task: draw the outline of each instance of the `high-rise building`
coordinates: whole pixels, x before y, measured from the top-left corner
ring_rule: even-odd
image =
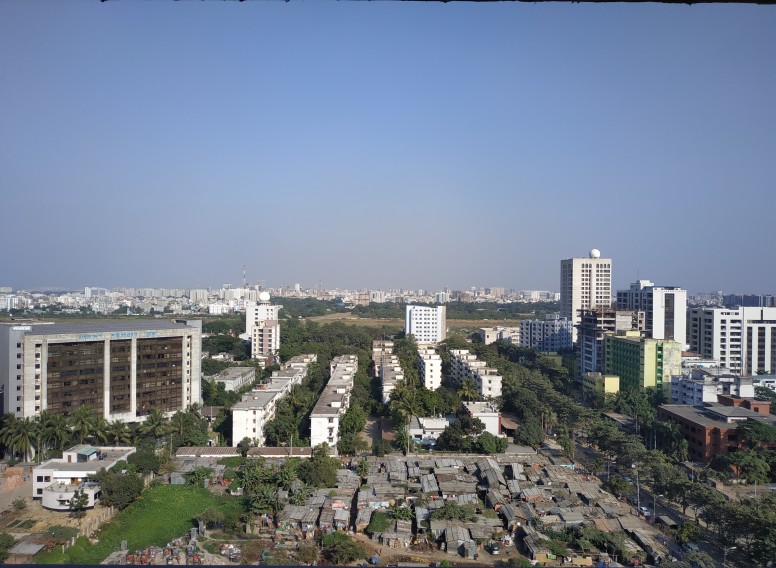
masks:
[[[416,305],[406,305],[405,332],[406,336],[412,334],[418,344],[436,344],[444,340],[446,336],[446,306],[440,306],[432,307]]]
[[[428,346],[418,349],[419,355],[418,367],[420,380],[424,387],[430,390],[435,390],[441,386],[442,374],[442,362],[441,358],[436,352],[434,348]]]
[[[270,304],[270,293],[260,292],[258,302],[249,302],[246,306],[246,331],[245,335],[251,342],[251,356],[255,359],[270,357],[274,356],[280,348],[280,340],[279,311],[283,306]]]
[[[640,280],[631,284],[629,290],[621,290],[617,292],[617,306],[621,309],[643,311],[645,315],[645,330],[649,337],[676,341],[681,344],[683,349],[686,344],[687,296],[686,290],[676,287],[656,286],[648,280]]]
[[[201,402],[200,374],[201,321],[121,320],[69,323],[20,325],[16,324],[0,325],[0,382],[5,392],[3,411],[14,414],[19,418],[39,416],[42,411],[68,415],[84,404],[95,414],[108,420],[140,421],[154,408],[169,413],[186,409],[193,404]]]
[[[310,446],[314,447],[325,442],[336,452],[336,446],[339,436],[339,420],[347,412],[350,402],[350,397],[354,382],[354,376],[358,369],[358,359],[356,355],[343,355],[332,359],[330,366],[330,379],[310,414],[311,426]]]
[[[578,370],[579,374],[577,378],[580,382],[585,375],[585,373],[604,372],[604,341],[607,334],[615,333],[619,331],[636,330],[642,331],[644,327],[644,312],[630,311],[618,311],[613,308],[597,308],[592,310],[581,310],[581,321],[578,327],[578,353],[579,361]]]
[[[740,375],[776,374],[776,308],[743,307],[735,309],[699,307],[690,309],[689,319],[690,333],[689,341],[691,350],[705,357],[719,361],[720,365]]]
[[[576,327],[581,321],[580,310],[593,309],[599,307],[610,307],[612,303],[612,259],[600,258],[600,250],[592,249],[587,258],[573,258],[561,260],[560,295],[560,316],[571,321],[574,326],[572,341],[576,342],[578,336]]]

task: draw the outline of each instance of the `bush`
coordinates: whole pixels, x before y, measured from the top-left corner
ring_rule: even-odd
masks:
[[[12,506],[15,511],[21,511],[27,508],[27,504],[25,499],[22,497],[18,497],[20,498],[16,498],[12,503]]]
[[[390,442],[381,439],[375,442],[373,449],[373,454],[378,457],[382,457],[387,454],[391,453],[392,449]]]

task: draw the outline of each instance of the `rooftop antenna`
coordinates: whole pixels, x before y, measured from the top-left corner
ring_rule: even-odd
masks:
[[[247,288],[246,265],[243,265],[243,271],[242,288],[245,289]]]

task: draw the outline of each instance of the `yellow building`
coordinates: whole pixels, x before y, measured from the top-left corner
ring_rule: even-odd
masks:
[[[671,377],[681,375],[681,360],[682,346],[674,341],[641,337],[639,331],[623,331],[605,336],[605,363],[604,370],[606,374],[618,375],[620,379],[620,388],[627,389],[662,388],[670,391]]]
[[[585,398],[600,397],[604,397],[608,394],[614,395],[618,393],[620,388],[620,377],[617,375],[605,375],[601,373],[593,372],[584,374],[582,386]]]

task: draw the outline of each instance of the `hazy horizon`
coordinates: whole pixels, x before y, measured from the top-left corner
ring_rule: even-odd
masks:
[[[639,278],[696,292],[776,293],[776,266],[766,252],[776,236],[772,215],[776,174],[776,66],[776,8],[771,6],[717,5],[340,2],[136,2],[74,3],[5,1],[0,4],[0,180],[5,239],[0,254],[0,286],[203,288],[241,282],[243,264],[252,283],[352,288],[462,289],[477,286],[558,291],[560,260],[598,249],[613,262],[613,288],[622,289]]]

